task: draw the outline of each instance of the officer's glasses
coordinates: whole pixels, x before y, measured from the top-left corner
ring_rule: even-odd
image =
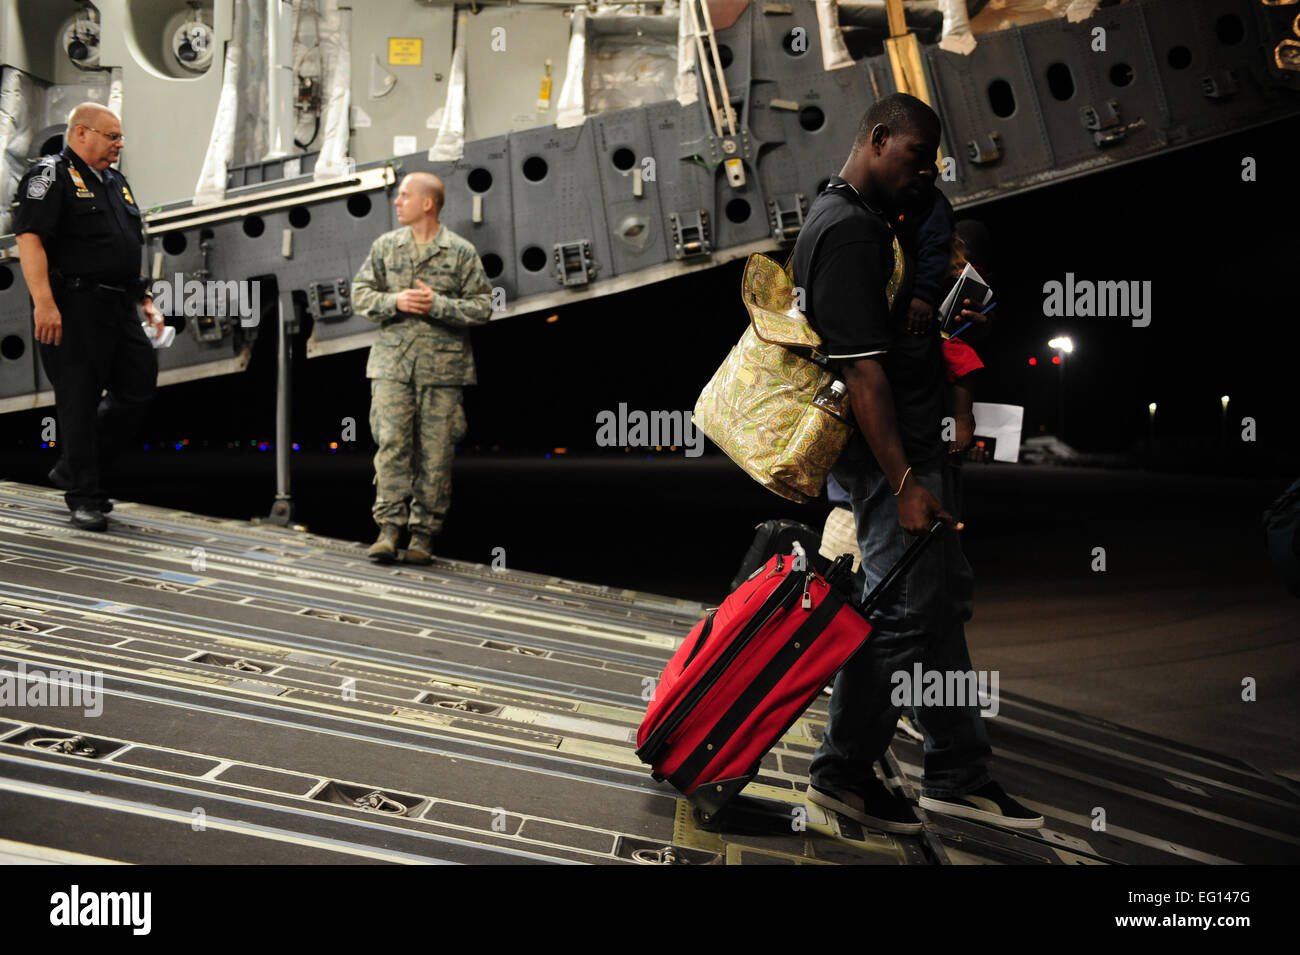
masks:
[[[115,133],[106,133],[92,127],[86,126],[83,127],[106,137],[112,142],[117,143],[123,140],[123,134],[119,132]]]

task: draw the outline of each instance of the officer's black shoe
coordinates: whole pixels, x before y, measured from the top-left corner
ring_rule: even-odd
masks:
[[[70,520],[73,525],[81,529],[96,531],[105,531],[107,526],[107,520],[103,512],[95,507],[83,506],[72,509]]]
[[[50,481],[55,487],[66,491],[72,489],[74,485],[72,479],[63,469],[64,460],[61,457],[58,462],[48,473],[48,477]]]
[[[64,459],[60,458],[59,462],[48,473],[48,479],[58,489],[66,491],[72,490],[75,486],[74,482],[64,469]],[[98,508],[104,515],[113,511],[113,502],[105,497]]]

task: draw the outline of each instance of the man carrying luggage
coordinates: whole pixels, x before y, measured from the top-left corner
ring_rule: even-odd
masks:
[[[890,222],[929,198],[940,134],[939,118],[921,100],[896,93],[874,104],[863,118],[848,161],[811,208],[794,250],[794,282],[806,291],[807,315],[847,384],[858,430],[835,469],[836,478],[849,490],[868,590],[875,587],[908,547],[909,535],[923,532],[936,517],[960,528],[951,514],[952,484],[941,434],[947,404],[938,330],[919,335],[907,332],[910,284]],[[962,627],[973,608],[972,576],[955,529],[929,548],[872,615],[873,637],[836,678],[825,735],[810,767],[809,800],[881,831],[915,833],[921,826],[911,807],[876,778],[872,765],[889,747],[901,707],[892,702],[893,675],[919,662],[925,671],[967,672],[972,669]],[[926,737],[921,807],[1014,828],[1040,827],[1044,820],[1009,797],[987,773],[992,749],[975,704],[920,707],[918,715]]]

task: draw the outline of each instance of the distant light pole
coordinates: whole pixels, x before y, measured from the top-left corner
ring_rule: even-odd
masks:
[[[1147,407],[1149,415],[1149,455],[1154,460],[1154,424],[1157,407],[1156,402],[1150,402]]]
[[[1221,448],[1226,455],[1227,447],[1227,413],[1230,397],[1226,394],[1220,397],[1221,407]]]
[[[1057,353],[1053,361],[1060,367],[1059,384],[1058,425],[1058,435],[1063,442],[1064,440],[1065,400],[1065,355],[1073,352],[1073,343],[1069,337],[1061,336],[1049,340],[1048,347],[1054,349]]]

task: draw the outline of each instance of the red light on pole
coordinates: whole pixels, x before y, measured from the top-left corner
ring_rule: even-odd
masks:
[[[1056,365],[1061,365],[1061,359],[1059,355],[1054,355],[1052,359],[1052,363]]]
[[[1031,366],[1037,366],[1037,357],[1030,357],[1028,360],[1028,364]]]

